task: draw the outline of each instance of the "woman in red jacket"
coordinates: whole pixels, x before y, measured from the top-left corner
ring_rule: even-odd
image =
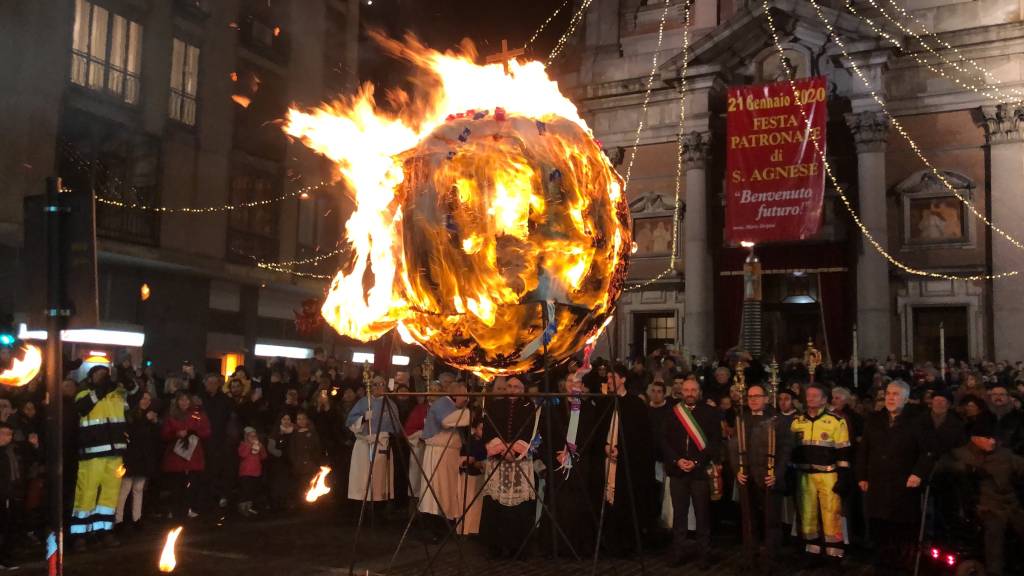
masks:
[[[171,487],[172,499],[172,516],[176,519],[193,518],[198,515],[194,510],[198,507],[199,486],[205,466],[203,443],[211,434],[209,420],[198,404],[193,402],[189,395],[184,391],[178,391],[175,396],[163,425],[161,433],[163,439],[167,444],[161,465]]]

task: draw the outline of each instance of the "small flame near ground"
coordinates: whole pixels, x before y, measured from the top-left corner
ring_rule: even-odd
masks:
[[[183,526],[179,526],[169,531],[159,561],[159,571],[166,573],[172,572],[176,566],[175,548],[176,542],[183,529]]]
[[[23,386],[29,383],[39,374],[42,363],[42,356],[40,347],[29,344],[22,346],[23,354],[21,358],[14,357],[10,368],[0,372],[0,384],[13,387]]]
[[[327,475],[331,472],[330,466],[321,466],[320,470],[310,482],[310,487],[305,496],[306,501],[310,503],[316,502],[322,496],[328,494],[331,490],[325,483]]]

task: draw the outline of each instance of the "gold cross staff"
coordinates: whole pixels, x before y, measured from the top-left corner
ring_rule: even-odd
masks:
[[[521,55],[525,54],[525,50],[521,48],[512,50],[509,50],[507,39],[501,39],[501,52],[486,57],[486,61],[489,65],[490,63],[503,62],[505,75],[509,73],[509,67],[508,62],[513,59]]]

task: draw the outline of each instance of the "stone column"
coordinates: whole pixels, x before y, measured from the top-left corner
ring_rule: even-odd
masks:
[[[714,352],[713,291],[712,263],[708,249],[708,233],[707,222],[709,217],[706,181],[706,162],[709,146],[709,132],[690,132],[682,135],[682,146],[684,158],[686,214],[684,220],[684,255],[685,289],[683,344],[691,355],[712,357]]]
[[[1021,190],[1024,179],[1024,106],[1001,104],[996,106],[982,108],[981,113],[985,125],[990,156],[990,216],[992,223],[1017,240],[1024,242],[1024,195]],[[990,250],[993,274],[1019,270],[1020,275],[992,281],[993,332],[994,360],[1016,359],[1024,355],[1024,339],[1019,334],[1024,322],[1024,250],[1013,245],[994,231],[991,235]]]
[[[888,250],[886,196],[885,152],[889,128],[889,118],[882,112],[876,110],[847,114],[846,120],[853,134],[857,151],[859,210],[860,219],[877,242]],[[889,263],[862,237],[856,271],[857,303],[857,324],[859,332],[859,355],[863,358],[873,358],[881,360],[894,351],[891,344],[891,313],[889,271]]]

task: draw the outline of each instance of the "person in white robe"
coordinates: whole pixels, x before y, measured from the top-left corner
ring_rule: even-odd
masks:
[[[463,514],[463,482],[460,474],[462,437],[458,429],[469,427],[471,420],[465,386],[460,384],[452,384],[447,387],[448,396],[439,397],[431,406],[428,412],[421,437],[424,443],[423,466],[425,477],[421,482],[418,508],[421,513],[429,514],[451,521],[457,521]]]
[[[401,425],[398,421],[398,410],[391,400],[383,397],[385,384],[382,376],[376,376],[373,380],[370,397],[361,398],[351,410],[346,420],[346,426],[355,434],[356,438],[352,451],[348,488],[348,498],[352,500],[385,501],[394,498],[393,476],[394,472],[394,463],[390,447],[390,437],[398,431]]]

